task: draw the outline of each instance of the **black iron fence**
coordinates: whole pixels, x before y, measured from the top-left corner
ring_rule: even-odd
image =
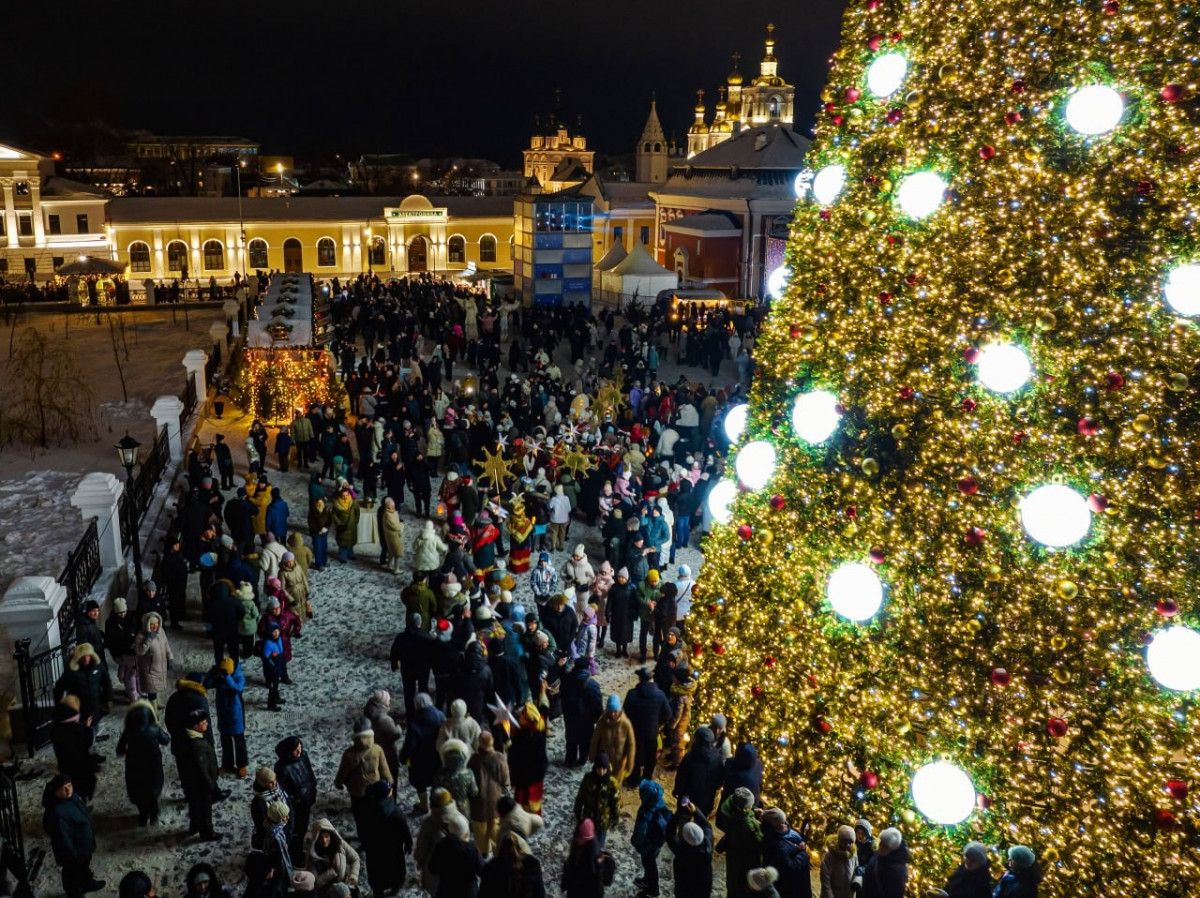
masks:
[[[74,645],[75,638],[75,623],[85,598],[99,578],[101,571],[97,522],[94,518],[88,526],[82,539],[68,555],[67,562],[57,581],[66,588],[67,598],[58,612],[60,635],[63,644]]]
[[[183,404],[183,409],[180,415],[180,420],[181,430],[183,429],[187,420],[195,410],[197,403],[197,394],[194,379],[189,372],[186,385],[179,398]]]
[[[27,855],[25,850],[19,798],[15,780],[15,768],[0,768],[0,865],[16,879],[17,883],[13,898],[32,898],[31,882],[36,876],[46,855],[42,848],[34,848]]]
[[[54,696],[54,685],[65,669],[65,665],[73,648],[65,643],[36,653],[31,653],[31,642],[29,638],[16,641],[14,656],[20,679],[21,717],[23,725],[23,738],[30,758],[34,757],[37,751],[50,742],[55,703]]]

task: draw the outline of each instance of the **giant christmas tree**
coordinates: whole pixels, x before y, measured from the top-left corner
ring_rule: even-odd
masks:
[[[737,736],[759,745],[768,770],[768,796],[799,818],[900,826],[914,851],[915,894],[943,882],[968,839],[1035,847],[1048,874],[1042,894],[1175,896],[1200,889],[1200,804],[1194,782],[1200,751],[1200,445],[1200,233],[1200,103],[1196,88],[1200,6],[1138,0],[851,0],[809,160],[815,179],[802,183],[786,262],[793,273],[755,353],[761,367],[731,473],[713,500],[737,494],[710,538],[689,632],[703,678],[702,711],[728,713]]]

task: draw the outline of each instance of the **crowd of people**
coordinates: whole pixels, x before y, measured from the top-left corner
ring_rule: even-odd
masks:
[[[128,704],[116,752],[125,759],[126,793],[142,827],[156,824],[171,752],[193,835],[241,857],[246,898],[391,896],[415,880],[434,898],[538,898],[552,882],[566,898],[601,898],[626,863],[641,869],[634,884],[641,898],[660,896],[664,848],[677,897],[704,898],[715,893],[714,856],[724,856],[725,895],[776,898],[900,898],[905,892],[910,851],[897,828],[796,826],[767,799],[759,755],[719,713],[698,726],[691,713],[698,677],[690,662],[687,633],[694,583],[692,568],[679,558],[712,523],[704,498],[724,473],[723,413],[745,395],[758,319],[726,312],[694,316],[680,336],[661,308],[620,320],[575,306],[526,312],[432,278],[387,283],[363,278],[331,288],[335,354],[346,393],[344,406],[304,408],[274,434],[255,421],[238,460],[223,434],[212,445],[213,473],[195,451],[158,584],[147,583],[134,608],[117,598],[102,627],[100,606],[90,603],[78,623],[78,643],[54,693],[60,705],[52,739],[59,772],[44,788],[45,824],[68,898],[105,888],[90,868],[96,845],[90,811],[100,763],[93,738],[118,686]],[[390,665],[402,698],[381,687],[367,692],[332,782],[318,782],[303,727],[274,745],[272,764],[253,767],[264,747],[246,745],[246,722],[261,683],[266,709],[301,722],[288,665],[303,665],[303,636],[322,623],[321,576],[332,564],[376,567],[395,575],[405,623],[390,646]],[[943,893],[954,898],[1034,896],[1041,872],[1029,848],[1010,849],[1007,871],[996,885],[985,846],[969,842]],[[562,727],[565,768],[578,770],[569,847],[562,857],[538,851],[552,731]],[[213,805],[228,797],[223,777],[251,781],[250,845],[232,846],[213,825]],[[198,614],[214,663],[170,682],[171,633],[192,629]],[[717,378],[726,362],[737,372],[725,386],[662,377],[661,367],[693,360]],[[198,864],[186,874],[189,897],[229,892],[210,864]],[[331,789],[349,792],[350,820],[315,815],[318,801]],[[632,689],[603,692],[597,676],[602,669],[635,668]],[[151,877],[134,870],[120,881],[121,898],[150,898]],[[639,800],[631,832],[618,837],[623,793]],[[364,515],[376,534],[379,556],[361,556]],[[308,499],[304,516],[284,499],[284,486]]]

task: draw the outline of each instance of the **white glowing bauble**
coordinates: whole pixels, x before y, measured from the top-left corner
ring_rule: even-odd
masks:
[[[779,266],[771,272],[767,280],[767,295],[771,298],[780,298],[786,288],[792,272],[790,268],[786,266]]]
[[[758,440],[746,444],[738,453],[735,463],[736,472],[740,481],[750,489],[760,489],[768,483],[775,472],[777,464],[777,454],[774,446],[768,441]]]
[[[812,185],[813,195],[820,204],[826,206],[831,205],[841,193],[846,183],[846,168],[840,164],[832,164],[826,166],[819,171],[813,180]]]
[[[908,68],[908,61],[901,53],[891,53],[878,58],[868,67],[866,76],[868,88],[876,98],[884,98],[890,96],[898,90],[904,81]]]
[[[1119,124],[1124,112],[1124,101],[1120,94],[1112,88],[1104,85],[1091,85],[1082,88],[1075,92],[1068,101],[1065,114],[1069,125],[1075,130],[1086,135],[1098,135],[1112,130]]]
[[[925,171],[915,173],[906,177],[901,183],[897,192],[897,202],[904,213],[912,219],[922,219],[934,213],[944,201],[947,184],[943,178],[934,172]]]
[[[820,444],[831,436],[840,422],[837,397],[826,391],[818,391],[797,395],[792,416],[792,421],[795,432],[803,440],[811,444]]]
[[[926,765],[917,771],[912,780],[911,791],[914,803],[920,812],[932,822],[944,825],[956,825],[967,819],[976,807],[977,796],[972,782],[967,773],[952,764],[938,761]]]
[[[1026,384],[1031,377],[1032,367],[1028,358],[1022,350],[1012,344],[991,344],[982,349],[976,361],[979,381],[990,390],[1003,394],[1014,392]]]
[[[831,606],[838,615],[855,622],[867,622],[880,611],[883,599],[883,587],[879,578],[868,565],[858,562],[845,564],[833,571],[828,579],[827,596]]]
[[[1057,484],[1048,484],[1035,489],[1021,500],[1019,510],[1022,526],[1030,538],[1043,545],[1058,548],[1074,545],[1086,537],[1090,528],[1092,514],[1084,497],[1069,487]]]
[[[741,403],[729,409],[724,420],[724,431],[726,436],[731,443],[736,443],[741,437],[744,432],[747,422],[749,409],[747,404]]]
[[[1164,285],[1164,292],[1167,303],[1176,313],[1188,317],[1200,315],[1200,264],[1186,264],[1173,269],[1169,274]]]
[[[1186,627],[1179,626],[1161,630],[1153,634],[1153,639],[1146,651],[1146,661],[1151,674],[1157,682],[1165,688],[1174,691],[1191,691],[1200,689],[1200,633]]]
[[[720,524],[728,524],[732,518],[731,506],[737,494],[737,487],[733,481],[726,479],[720,481],[710,490],[707,501],[708,509],[714,520]]]

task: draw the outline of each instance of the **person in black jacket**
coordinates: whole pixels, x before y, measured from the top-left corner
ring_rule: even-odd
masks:
[[[317,782],[310,758],[304,747],[301,737],[295,735],[286,737],[274,747],[277,758],[274,768],[278,784],[291,799],[293,816],[294,850],[297,855],[308,832],[311,812],[317,798]]]
[[[560,593],[552,597],[540,611],[540,626],[553,640],[558,649],[567,649],[572,645],[578,632],[579,618],[574,608],[569,604],[566,596]]]
[[[971,841],[964,846],[962,862],[950,876],[944,889],[933,892],[942,898],[992,898],[994,886],[991,875],[987,848],[979,842]]]
[[[488,644],[489,657],[487,662],[492,674],[494,691],[505,704],[515,705],[523,703],[526,692],[526,686],[519,663],[505,651],[505,643],[503,639],[493,637]]]
[[[215,749],[206,736],[209,726],[208,714],[198,710],[189,713],[184,746],[176,755],[181,786],[188,804],[189,824],[188,835],[199,834],[201,841],[216,841],[221,838],[213,829],[212,806],[218,793],[218,764]]]
[[[887,828],[880,833],[878,848],[866,867],[863,878],[861,898],[903,898],[908,877],[909,850],[899,829]]]
[[[206,717],[211,713],[203,674],[193,671],[176,681],[175,690],[167,700],[164,716],[164,724],[170,736],[171,750],[177,761],[181,752],[186,748],[187,733],[190,725],[189,719],[194,711],[202,711]],[[205,737],[212,744],[216,744],[211,730],[205,730]]]
[[[432,489],[431,476],[431,467],[423,453],[418,452],[413,459],[407,466],[409,483],[414,495],[415,512],[419,516],[428,517],[430,513],[430,506]]]
[[[748,743],[741,743],[732,757],[724,762],[722,789],[725,795],[731,795],[738,787],[745,787],[753,794],[756,803],[760,800],[763,784],[763,766],[754,746]]]
[[[173,536],[169,542],[169,549],[162,562],[162,575],[167,598],[171,629],[180,630],[186,618],[186,598],[188,575],[188,563],[178,536]],[[139,619],[144,612],[139,605]]]
[[[96,732],[103,713],[111,698],[111,679],[97,652],[90,643],[80,642],[74,649],[67,669],[56,681],[53,692],[54,702],[61,702],[64,695],[70,694],[78,697],[80,702],[80,717]]]
[[[467,713],[472,719],[482,722],[487,719],[484,715],[488,702],[493,701],[495,691],[493,673],[483,655],[482,645],[476,640],[467,645],[464,655],[453,671],[450,684],[450,700],[461,699],[467,706]]]
[[[223,514],[230,533],[239,549],[244,552],[253,543],[254,535],[253,525],[256,509],[248,497],[248,493],[245,487],[239,487],[235,498],[226,503]]]
[[[90,643],[100,659],[100,663],[106,674],[108,674],[107,660],[105,658],[106,643],[104,634],[99,624],[100,606],[95,600],[89,599],[83,605],[82,611],[76,621],[76,643]]]
[[[427,689],[436,648],[434,635],[423,627],[424,622],[420,614],[408,614],[406,624],[406,629],[397,635],[392,645],[390,656],[391,669],[401,671],[406,717],[412,717],[414,697]]]
[[[696,730],[690,747],[680,764],[676,775],[673,795],[677,798],[690,797],[691,803],[706,816],[710,814],[716,804],[717,791],[721,788],[723,773],[723,762],[715,746],[715,740],[712,730],[705,725]]]
[[[529,852],[527,844],[514,832],[507,832],[501,839],[494,858],[486,863],[481,872],[479,898],[545,898],[545,885],[543,869],[538,859]]]
[[[462,815],[450,817],[446,825],[446,834],[437,844],[428,863],[429,871],[438,878],[438,886],[434,898],[476,898],[478,891],[478,875],[483,865],[482,857],[471,839],[466,819]]]
[[[125,780],[128,797],[139,811],[139,825],[144,826],[151,822],[157,822],[159,814],[158,802],[164,786],[164,776],[161,747],[169,744],[171,740],[167,732],[159,726],[156,711],[150,702],[140,700],[133,703],[126,712],[123,731],[116,748],[118,756],[125,755]]]
[[[569,767],[577,767],[585,763],[594,731],[595,722],[603,711],[604,699],[598,684],[589,671],[589,661],[585,656],[576,659],[570,672],[563,676],[561,683],[561,698],[566,740],[566,751],[565,764]]]
[[[87,893],[104,889],[107,883],[96,879],[91,870],[91,859],[95,849],[95,839],[92,818],[82,798],[75,794],[71,778],[60,773],[48,782],[43,793],[43,827],[51,843],[54,858],[62,869],[62,885],[67,898],[81,898]]]
[[[773,867],[779,874],[775,886],[780,898],[812,898],[811,864],[804,835],[790,828],[783,810],[772,808],[764,812],[761,825],[763,836],[762,849],[764,866]]]
[[[666,842],[674,854],[673,869],[676,895],[691,898],[711,898],[713,882],[713,833],[706,816],[692,804],[680,801],[667,829]]]
[[[610,635],[616,647],[616,658],[628,658],[628,644],[633,641],[634,627],[634,619],[638,616],[636,591],[630,580],[630,573],[627,567],[621,567],[616,573],[616,581],[609,591],[607,596],[606,615],[609,623]]]
[[[360,813],[362,824],[359,834],[367,859],[367,876],[372,892],[382,895],[402,890],[406,877],[406,857],[413,850],[413,839],[404,814],[395,802],[391,782],[380,780],[367,787]]]
[[[93,733],[86,720],[81,720],[79,698],[73,695],[65,695],[55,710],[55,721],[51,728],[51,740],[59,772],[71,778],[75,793],[90,804],[95,791],[99,761],[91,752],[93,741]]]
[[[603,898],[604,888],[600,865],[601,848],[595,836],[595,827],[591,819],[584,819],[577,826],[563,870],[560,885],[567,898]],[[676,892],[682,896],[688,893]]]
[[[134,646],[137,633],[137,628],[133,616],[129,614],[126,600],[120,596],[113,600],[112,609],[105,623],[105,644],[116,665],[118,679],[124,687],[129,701],[135,701],[138,695],[136,654]]]
[[[206,605],[206,621],[211,626],[210,635],[213,647],[214,663],[219,666],[226,655],[235,661],[238,661],[240,644],[239,631],[243,610],[241,601],[236,594],[235,587],[229,580],[223,578],[214,582],[209,592],[209,599]]]
[[[434,777],[442,764],[437,747],[437,739],[441,726],[445,721],[445,715],[434,706],[432,698],[427,693],[421,693],[415,698],[413,715],[408,718],[408,727],[399,757],[401,764],[407,765],[410,783],[418,794],[417,813],[428,813],[428,790],[433,784]]]
[[[651,679],[649,671],[645,668],[638,668],[639,683],[627,693],[623,706],[624,712],[633,726],[636,743],[636,753],[634,770],[626,785],[634,787],[644,779],[652,780],[657,758],[659,730],[672,719],[670,705],[666,696]]]

